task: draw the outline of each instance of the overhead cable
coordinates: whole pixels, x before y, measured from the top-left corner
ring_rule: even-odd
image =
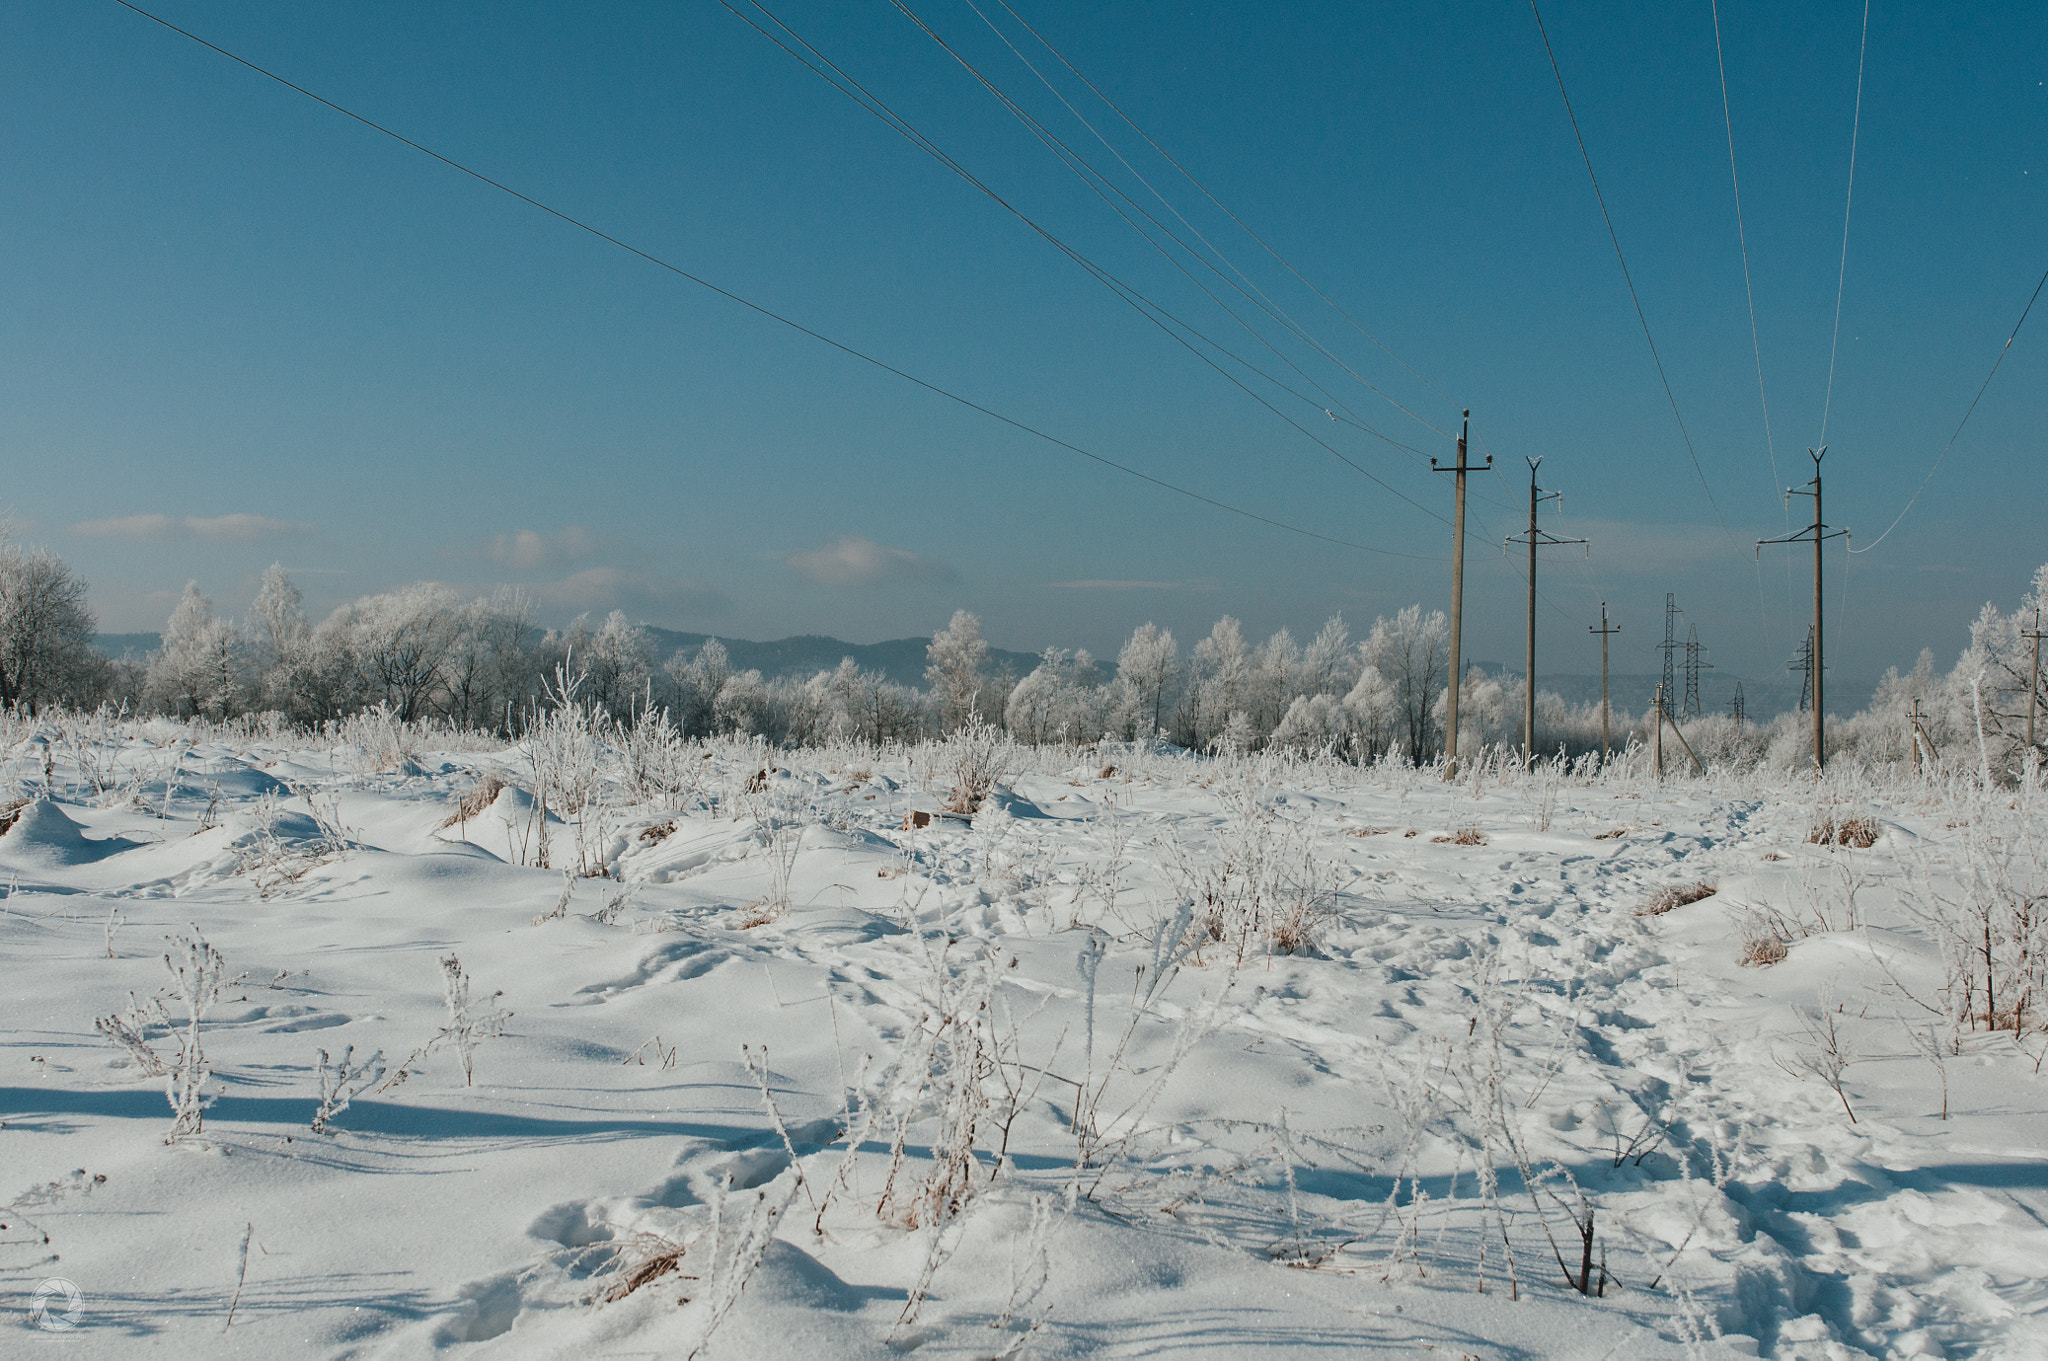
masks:
[[[1735,544],[1734,536],[1719,508],[1680,412],[1620,245],[1616,231],[1599,186],[1582,133],[1576,120],[1556,57],[1535,0],[1529,0],[1576,140],[1642,330],[1669,404],[1702,488],[1731,545]]]
[[[768,31],[728,0],[719,0],[726,9],[869,112],[1002,207],[1228,381],[1342,463],[1398,499],[1444,524],[1444,517],[1402,493],[1299,423],[1187,340],[1184,331],[1285,392],[1337,421],[1336,413],[1300,393],[1179,318],[1079,252],[992,189],[756,0],[746,1],[818,60],[813,62]],[[1356,419],[1347,423],[1412,453],[1418,452]]]
[[[1101,465],[1220,510],[1303,537],[1379,555],[1422,561],[1442,561],[1438,557],[1401,553],[1324,534],[1258,514],[1167,481],[1095,453],[986,406],[831,337],[611,235],[598,228],[380,124],[126,0],[112,2],[243,67],[547,215],[744,308],[938,396]]]
[[[1375,385],[1304,329],[1158,190],[1060,90],[994,21],[972,0],[962,0],[1037,79],[1182,226],[1242,282],[1234,282],[1204,256],[1192,250],[1148,214],[1144,215],[1243,297],[1315,351],[1383,400],[1443,437],[1452,438],[1451,431],[1440,427]],[[1107,177],[1094,172],[1108,186],[1116,188]],[[1015,11],[1005,4],[1004,8],[1016,19]],[[1017,20],[1030,32],[1029,25]]]
[[[1869,0],[1865,0],[1863,14],[1854,115],[1852,121],[1852,141],[1838,277],[1838,292],[1835,310],[1829,369],[1819,444],[1825,446],[1828,420],[1839,345],[1839,334],[1846,270],[1846,260],[1860,124],[1860,110],[1868,32]]]
[[[1131,118],[1109,95],[1096,85],[1027,21],[1005,0],[998,0],[1005,10],[1115,114],[1199,192],[1227,216],[1269,255],[1371,343],[1439,395],[1456,404],[1442,389],[1393,351],[1326,293],[1307,278],[1249,225],[1225,204]]]
[[[1893,522],[1864,549],[1849,548],[1849,552],[1859,554],[1872,551],[1903,521],[1942,465],[1989,386],[2048,281],[2048,270],[2041,278],[1983,382],[1955,430],[1944,445],[1928,472]]]

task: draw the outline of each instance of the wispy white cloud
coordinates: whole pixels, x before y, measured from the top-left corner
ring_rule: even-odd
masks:
[[[214,517],[189,516],[177,518],[161,514],[146,514],[90,520],[73,525],[74,532],[95,536],[122,538],[138,541],[193,541],[234,545],[251,545],[294,535],[312,534],[316,526],[248,513],[231,513]]]
[[[570,525],[552,533],[524,529],[493,535],[482,544],[480,554],[506,567],[521,571],[560,570],[610,555],[621,547],[614,537],[599,534],[585,526]]]
[[[950,564],[903,549],[886,546],[857,535],[845,534],[816,549],[790,553],[783,558],[785,565],[801,576],[823,585],[869,587],[903,584],[943,584],[957,580],[957,572]]]

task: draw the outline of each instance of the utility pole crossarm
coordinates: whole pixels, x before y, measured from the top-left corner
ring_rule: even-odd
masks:
[[[1452,597],[1450,618],[1449,665],[1445,746],[1445,779],[1453,778],[1456,772],[1459,719],[1459,699],[1462,682],[1462,585],[1464,558],[1464,533],[1467,473],[1492,469],[1493,461],[1489,453],[1484,464],[1468,463],[1469,408],[1463,412],[1463,422],[1456,446],[1456,462],[1452,465],[1440,465],[1435,457],[1431,457],[1431,470],[1455,473],[1452,575]]]
[[[1808,450],[1814,466],[1814,475],[1806,488],[1788,488],[1786,495],[1811,496],[1814,509],[1813,522],[1803,530],[1777,538],[1757,541],[1757,554],[1766,545],[1811,542],[1814,547],[1813,585],[1814,591],[1811,648],[1811,678],[1814,758],[1817,771],[1824,767],[1825,751],[1824,737],[1825,715],[1823,696],[1823,545],[1829,539],[1848,536],[1848,530],[1828,531],[1823,517],[1821,466],[1827,446]]]
[[[1601,689],[1602,752],[1603,766],[1608,759],[1610,743],[1609,739],[1608,640],[1610,635],[1620,633],[1620,625],[1609,626],[1606,603],[1603,599],[1601,603],[1601,623],[1599,627],[1588,626],[1590,632],[1600,635],[1602,652]]]
[[[1537,511],[1543,501],[1562,501],[1562,492],[1541,493],[1535,475],[1543,457],[1527,459],[1530,472],[1529,521],[1525,534],[1508,537],[1503,544],[1526,544],[1528,551],[1528,609],[1524,707],[1524,760],[1533,760],[1533,729],[1535,694],[1535,654],[1537,587],[1537,549],[1542,546],[1574,544],[1586,544],[1587,540],[1555,536],[1539,528]]]

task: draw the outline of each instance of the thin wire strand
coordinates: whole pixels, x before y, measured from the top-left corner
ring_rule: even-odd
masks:
[[[1736,542],[1713,494],[1681,414],[1625,259],[1616,231],[1599,185],[1554,52],[1535,0],[1529,0],[1566,111],[1635,310],[1669,404],[1704,493],[1732,547]]]
[[[1852,122],[1852,141],[1838,277],[1838,293],[1835,311],[1829,370],[1820,436],[1817,444],[1825,445],[1838,352],[1840,325],[1846,274],[1846,261],[1860,125],[1860,112],[1868,34],[1869,0],[1865,0],[1863,14],[1854,115]]]
[[[1146,217],[1242,296],[1315,351],[1380,398],[1441,436],[1452,439],[1451,431],[1438,426],[1374,384],[1303,328],[1158,190],[1060,90],[974,0],[962,1],[1076,120],[1214,257],[1242,282],[1233,281],[1206,258],[1185,245],[1147,213]]]
[[[755,313],[927,391],[1060,448],[1160,488],[1241,517],[1308,538],[1369,553],[1420,561],[1444,561],[1438,557],[1401,553],[1330,536],[1258,514],[1167,481],[1092,452],[901,369],[750,300],[626,242],[295,83],[126,0],[112,2],[239,65],[547,215]]]
[[[1718,0],[1710,0],[1712,14],[1724,118],[1743,272],[1760,401],[1771,469],[1771,480],[1774,496],[1780,488],[1780,476],[1775,459],[1774,439],[1769,413],[1750,265],[1747,253],[1746,232],[1732,132],[1732,119],[1718,13]]]
[[[1717,0],[1710,0],[1732,186],[1758,390],[1771,473],[1772,495],[1777,498],[1782,490],[1781,476],[1775,457],[1774,435],[1769,413],[1750,263],[1747,253],[1746,230],[1732,130],[1732,117]],[[1760,619],[1768,633],[1768,607],[1760,570],[1760,559],[1756,563],[1756,580]],[[1788,557],[1786,565],[1785,619],[1788,634],[1791,627],[1791,564]],[[1780,497],[1784,510],[1785,527],[1789,530],[1789,505]]]
[[[1986,377],[1959,423],[1928,472],[1893,522],[1864,549],[1849,548],[1849,552],[1859,554],[1873,551],[1906,517],[1943,463],[1987,390],[2048,281],[2048,270],[2042,276]]]
[[[1442,389],[1394,352],[1333,299],[1308,279],[1250,226],[1210,191],[1129,116],[1107,93],[1097,86],[1026,20],[1005,0],[997,0],[1005,10],[1115,114],[1199,192],[1227,216],[1271,257],[1369,341],[1441,397],[1458,405]]]
[[[817,61],[809,60],[737,8],[730,0],[719,0],[727,10],[894,130],[1002,207],[1205,364],[1323,450],[1388,493],[1443,524],[1449,521],[1369,471],[1288,415],[1186,339],[1183,331],[1300,401],[1338,421],[1338,416],[1185,322],[1073,248],[974,175],[757,0],[745,0]],[[1402,449],[1419,461],[1420,453],[1354,418],[1344,422]]]

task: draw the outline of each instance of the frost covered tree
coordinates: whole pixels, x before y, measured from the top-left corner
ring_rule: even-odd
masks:
[[[1110,721],[1120,735],[1131,740],[1159,737],[1173,712],[1180,675],[1179,651],[1172,634],[1149,622],[1137,628],[1118,653],[1116,675],[1109,701],[1111,709]]]
[[[1353,727],[1352,716],[1341,698],[1328,694],[1296,696],[1271,736],[1270,746],[1312,752],[1325,750],[1343,754],[1350,742]]]
[[[1448,684],[1448,620],[1441,610],[1425,615],[1418,604],[1401,609],[1393,619],[1376,618],[1372,631],[1358,649],[1361,662],[1376,669],[1392,688],[1399,714],[1404,754],[1412,761],[1425,761],[1434,754],[1441,735],[1441,721],[1436,712]]]
[[[428,715],[444,688],[448,666],[457,637],[456,597],[446,587],[433,583],[419,583],[386,593],[364,597],[341,608],[320,627],[329,648],[340,649],[353,664],[369,702],[387,704],[401,720],[415,721]]]
[[[1053,741],[1089,741],[1101,736],[1104,724],[1104,694],[1096,664],[1085,650],[1070,654],[1065,649],[1047,648],[1041,656],[1040,664],[1011,690],[1006,703],[1005,723],[1013,736],[1036,745]]]
[[[877,745],[886,741],[913,738],[919,734],[922,720],[922,706],[916,691],[890,682],[881,674],[861,670],[851,658],[844,658],[829,676],[828,683],[835,707],[835,723],[846,736]]]
[[[1356,679],[1353,655],[1349,646],[1349,629],[1338,614],[1328,620],[1312,641],[1303,649],[1297,677],[1297,693],[1304,695],[1343,695]]]
[[[688,735],[701,735],[713,731],[715,726],[714,708],[718,697],[732,673],[728,651],[717,638],[705,640],[694,657],[681,650],[670,658],[664,669],[671,704],[679,727]]]
[[[965,725],[981,704],[988,650],[977,615],[958,609],[947,628],[933,637],[928,646],[925,679],[931,691],[939,730],[950,733]]]
[[[1374,760],[1397,747],[1405,725],[1398,692],[1373,665],[1365,665],[1343,700],[1354,736],[1355,754],[1361,762]]]
[[[563,637],[572,670],[584,676],[584,695],[607,712],[623,719],[635,704],[643,701],[652,675],[653,642],[646,628],[632,624],[623,611],[613,610],[596,630],[590,630],[586,617],[579,617]]]
[[[266,674],[305,648],[311,629],[303,607],[301,593],[281,564],[273,563],[263,574],[249,614],[249,634],[258,673]]]
[[[306,672],[311,663],[311,627],[303,607],[301,593],[281,564],[274,563],[264,572],[248,616],[247,635],[256,702],[266,708],[282,711],[302,721],[310,721],[314,716],[300,712]]]
[[[43,549],[24,549],[14,544],[0,525],[0,706],[26,705],[33,711],[53,702],[87,703],[95,700],[109,667],[91,648],[96,622],[86,602],[87,585],[59,558]]]
[[[471,602],[459,611],[453,642],[443,670],[446,715],[462,726],[509,729],[511,712],[529,703],[539,692],[544,675],[534,599],[522,589],[507,587]]]
[[[2048,616],[2048,563],[2036,570],[2029,590],[2012,613],[2004,614],[1988,601],[1971,627],[1970,644],[1958,662],[1949,687],[1951,707],[1961,711],[1967,705],[1973,733],[1980,708],[1987,752],[1994,765],[2010,774],[2017,770],[2029,704],[2048,697],[2028,693],[2033,643],[2024,637],[2025,631],[2040,627],[2039,619]],[[2042,741],[2042,719],[2036,716],[2036,740]]]
[[[157,707],[181,717],[202,716],[220,720],[241,711],[249,691],[247,667],[240,639],[231,621],[215,617],[213,602],[200,591],[196,582],[188,582],[162,633],[160,646],[150,659],[145,678],[146,692]]]
[[[767,720],[770,714],[769,691],[759,670],[749,669],[729,674],[716,696],[712,708],[713,725],[717,732],[740,735],[759,734],[776,736],[768,730]]]
[[[1289,630],[1283,627],[1256,650],[1251,658],[1249,683],[1243,707],[1256,735],[1269,735],[1276,729],[1295,698],[1300,694],[1301,651]]]
[[[1252,658],[1238,621],[1227,614],[1217,622],[1209,635],[1196,644],[1191,656],[1191,680],[1184,705],[1186,743],[1197,747],[1206,746],[1224,733],[1234,715],[1242,714],[1248,701],[1252,677]]]

